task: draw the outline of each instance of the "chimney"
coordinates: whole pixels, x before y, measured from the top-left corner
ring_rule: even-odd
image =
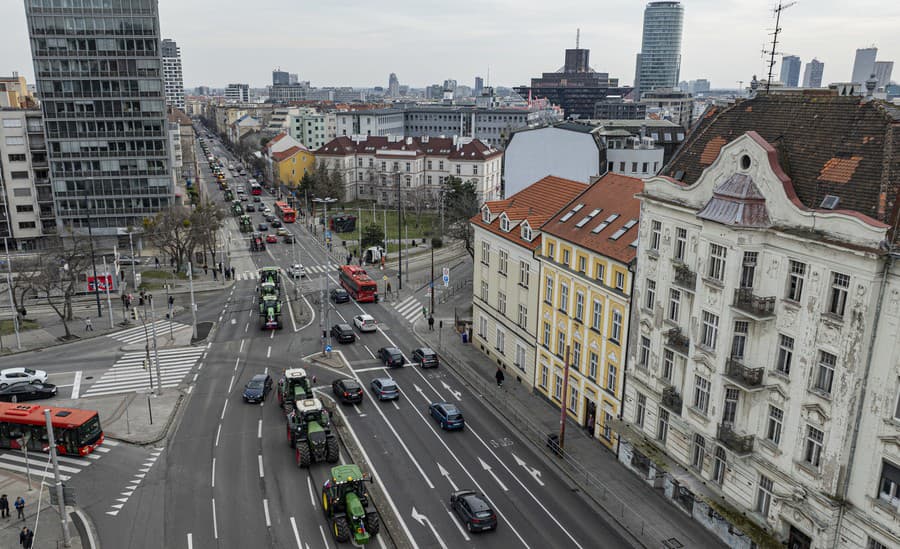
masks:
[[[412,145],[412,137],[406,137],[406,145]]]
[[[866,98],[872,98],[876,88],[877,84],[876,74],[872,74],[869,79],[865,81],[866,93]]]

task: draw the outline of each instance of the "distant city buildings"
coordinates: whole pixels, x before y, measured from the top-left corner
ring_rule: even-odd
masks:
[[[877,48],[873,47],[857,49],[853,66],[851,82],[864,86],[867,81],[875,71],[875,65],[877,53]]]
[[[641,103],[647,105],[648,113],[658,118],[672,121],[686,129],[690,128],[693,121],[693,99],[691,94],[680,90],[659,88],[653,91],[644,92],[641,96]]]
[[[814,58],[805,65],[802,87],[805,88],[821,88],[824,68],[824,63],[821,62]]]
[[[473,94],[477,97],[481,95],[484,87],[484,81],[482,77],[476,75],[473,90]]]
[[[290,85],[290,75],[288,72],[277,69],[272,71],[272,86],[286,85]]]
[[[785,87],[794,88],[798,86],[800,73],[801,61],[799,57],[794,55],[784,55],[782,59],[781,65],[780,80]]]
[[[878,90],[882,90],[891,83],[892,70],[894,65],[893,61],[876,61],[874,65],[874,71],[876,82],[876,87]]]
[[[247,84],[231,83],[225,88],[224,95],[226,101],[233,102],[238,102],[242,103],[249,102],[250,98],[249,91],[249,85]]]
[[[21,76],[17,71],[13,71],[12,76],[0,76],[0,108],[36,108],[37,102],[28,87],[25,77]]]
[[[399,89],[400,86],[398,76],[394,73],[389,74],[388,93],[388,97],[396,98],[400,96]]]
[[[640,97],[646,92],[661,88],[673,89],[678,86],[680,74],[682,33],[684,13],[684,8],[679,1],[652,1],[645,7],[641,51],[637,56],[634,84],[636,96]]]
[[[625,100],[619,96],[608,96],[595,103],[594,113],[592,118],[597,119],[645,119],[647,111],[647,105],[643,103]]]

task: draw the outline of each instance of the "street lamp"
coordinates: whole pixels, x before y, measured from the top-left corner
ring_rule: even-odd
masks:
[[[327,245],[330,237],[330,233],[328,225],[327,212],[327,208],[328,204],[334,203],[339,200],[336,198],[327,197],[323,198],[313,198],[312,201],[316,203],[322,203],[324,208],[323,215],[323,220],[324,224],[323,231],[323,242]]]
[[[325,357],[328,345],[328,338],[326,330],[325,314],[326,312],[325,302],[326,298],[326,290],[325,277],[323,277],[320,292],[320,319],[319,323],[322,341],[322,353]],[[324,209],[323,214],[324,227],[323,228],[323,240],[327,243],[329,238],[327,215],[327,204],[337,202],[337,198],[324,197],[326,198],[313,198],[312,201],[323,204]]]

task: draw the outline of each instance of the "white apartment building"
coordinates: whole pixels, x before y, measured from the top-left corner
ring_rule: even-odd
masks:
[[[396,204],[399,184],[403,202],[413,208],[436,209],[439,204],[441,190],[449,175],[475,183],[480,202],[499,199],[501,189],[502,151],[492,148],[477,140],[450,138],[415,138],[360,136],[346,137],[341,135],[315,151],[316,157],[329,169],[339,169],[345,183],[345,200],[373,200],[380,204]]]
[[[299,141],[310,150],[314,150],[323,146],[327,142],[326,137],[326,115],[311,108],[301,108],[295,113],[290,114],[287,121],[287,128],[291,136],[295,139]]]
[[[374,109],[376,110],[353,111],[339,111],[335,112],[336,124],[336,136],[389,136],[402,137],[404,133],[404,122],[405,118],[404,111],[393,109]]]
[[[0,183],[2,190],[0,209],[4,214],[0,219],[0,237],[11,237],[9,244],[10,250],[30,250],[40,247],[38,240],[42,235],[55,233],[55,222],[46,147],[43,131],[41,111],[3,107],[0,111]]]
[[[226,102],[243,103],[249,103],[250,99],[249,92],[249,84],[231,83],[225,88],[224,95]]]
[[[166,103],[170,106],[177,108],[183,111],[185,110],[185,97],[183,81],[182,64],[180,48],[175,41],[168,39],[161,40],[161,49]]]

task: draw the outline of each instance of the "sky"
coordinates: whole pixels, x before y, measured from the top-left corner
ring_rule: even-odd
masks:
[[[640,0],[400,0],[378,3],[355,0],[252,0],[160,0],[161,37],[175,39],[181,48],[185,86],[223,87],[230,82],[243,82],[259,88],[271,83],[271,71],[278,67],[318,86],[386,86],[390,72],[396,72],[401,83],[418,88],[450,78],[472,87],[478,74],[497,87],[519,85],[563,65],[564,49],[575,47],[576,27],[581,29],[581,47],[590,49],[590,65],[629,86],[634,80],[635,54],[640,51],[644,1]],[[780,52],[799,56],[804,64],[814,57],[825,63],[823,82],[849,81],[856,48],[877,45],[879,60],[900,60],[900,3],[883,0],[801,0],[783,12]],[[761,51],[772,38],[774,0],[682,0],[685,7],[681,80],[708,78],[714,88],[734,88],[755,74],[764,77],[767,69]],[[17,70],[33,83],[33,69],[22,0],[0,0],[0,75]],[[900,80],[900,62],[893,79]]]

